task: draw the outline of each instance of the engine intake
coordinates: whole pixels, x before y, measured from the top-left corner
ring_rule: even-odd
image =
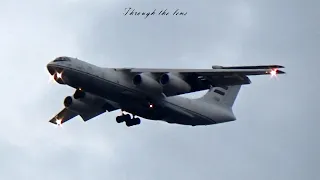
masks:
[[[97,95],[92,94],[88,92],[85,92],[81,90],[76,90],[76,91],[73,96],[74,99],[80,101],[88,106],[96,108],[101,108],[105,110],[112,109],[115,107],[117,107],[117,103],[114,102],[103,98]]]
[[[162,93],[162,86],[153,78],[149,75],[142,73],[141,74],[135,75],[132,80],[134,85],[138,87],[147,92],[158,93]]]
[[[78,100],[71,97],[72,96],[67,96],[64,101],[64,106],[68,109],[74,112],[79,113],[77,114],[88,112],[86,111],[90,110],[90,107],[86,104]]]
[[[133,84],[137,86],[141,84],[142,82],[142,78],[140,74],[139,75],[135,75],[133,79]]]
[[[165,91],[168,91],[172,93],[185,93],[190,92],[191,88],[191,86],[180,77],[182,75],[176,74],[178,75],[171,73],[166,73],[168,74],[163,74],[160,78],[160,82],[162,85]]]
[[[169,81],[170,78],[168,74],[163,74],[160,79],[160,83],[163,85],[166,85]]]
[[[81,99],[85,97],[86,93],[85,92],[80,90],[76,90],[76,91],[73,96],[75,99]]]

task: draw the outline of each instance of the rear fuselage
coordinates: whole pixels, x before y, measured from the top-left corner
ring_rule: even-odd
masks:
[[[174,96],[168,97],[156,95],[152,97],[142,90],[134,85],[132,82],[132,73],[110,68],[104,68],[93,65],[80,60],[71,58],[72,61],[52,62],[47,65],[48,70],[52,76],[56,72],[62,72],[62,80],[64,81],[59,83],[68,85],[76,89],[81,89],[85,91],[99,96],[115,102],[120,106],[122,110],[126,111],[134,115],[153,120],[161,120],[171,123],[189,125],[207,125],[226,122],[235,120],[232,110],[228,107],[219,104],[207,103],[198,99],[190,99],[179,96]],[[152,103],[152,108],[148,105]]]

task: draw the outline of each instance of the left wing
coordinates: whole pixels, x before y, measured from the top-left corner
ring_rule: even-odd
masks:
[[[250,84],[251,82],[248,76],[265,75],[273,74],[275,70],[277,74],[285,74],[285,72],[279,69],[285,67],[280,65],[263,65],[259,66],[230,66],[226,67],[222,66],[212,66],[212,69],[168,69],[146,68],[123,68],[117,69],[134,75],[142,73],[149,73],[153,74],[156,80],[159,81],[161,76],[166,73],[177,73],[182,75],[187,83],[191,85],[191,90],[189,93],[208,89],[211,86],[226,86],[239,85]],[[183,94],[183,93],[176,94],[164,93],[168,96]]]

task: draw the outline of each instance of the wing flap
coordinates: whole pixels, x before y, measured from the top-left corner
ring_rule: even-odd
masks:
[[[89,113],[84,114],[80,114],[80,117],[84,120],[82,121],[87,121],[93,118],[106,112],[107,111],[101,110],[96,110],[94,111],[93,111]]]
[[[273,69],[284,68],[284,66],[278,65],[259,65],[257,66],[221,66],[222,69]]]
[[[205,76],[227,76],[240,75],[245,76],[262,75],[267,75],[271,73],[272,69],[217,69],[217,71],[209,72],[211,71],[203,72],[198,72],[196,73]],[[280,70],[277,70],[277,74],[285,74],[285,72]]]
[[[228,75],[232,75],[236,74],[249,76],[252,75],[263,75],[270,74],[270,73],[272,69],[267,68],[263,69],[158,69],[138,68],[134,68],[130,70],[132,71],[130,72],[137,73],[142,73],[146,72],[155,73],[163,73],[174,72],[183,74],[194,73],[203,75],[208,76],[215,76]],[[285,74],[285,72],[280,70],[277,70],[277,73],[280,74]]]
[[[103,105],[103,109],[104,109],[109,112],[117,110],[121,107],[118,106],[120,105],[112,101],[110,101],[105,99],[105,104]]]

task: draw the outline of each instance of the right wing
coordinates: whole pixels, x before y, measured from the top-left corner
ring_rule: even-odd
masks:
[[[119,109],[119,107],[114,103],[108,100],[100,98],[97,98],[95,102],[98,103],[100,103],[101,106],[93,106],[93,104],[89,105],[88,103],[87,110],[84,112],[76,112],[71,110],[67,108],[65,108],[61,111],[48,122],[50,122],[54,124],[60,125],[70,120],[79,115],[82,119],[83,121],[87,121],[97,116],[106,112],[107,110],[108,112],[113,111]]]
[[[61,111],[48,122],[50,122],[54,124],[60,125],[70,120],[79,115],[83,120],[83,121],[87,121],[97,116],[106,112],[107,111],[112,111],[117,109],[108,110],[100,109],[92,109],[92,112],[91,110],[87,113],[78,113],[70,110],[66,108],[65,108]]]

